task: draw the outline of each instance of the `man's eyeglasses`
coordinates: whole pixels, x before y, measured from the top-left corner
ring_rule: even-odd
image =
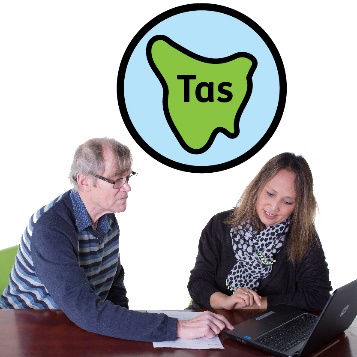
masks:
[[[120,189],[124,184],[129,182],[129,179],[133,176],[139,175],[137,174],[139,173],[132,171],[130,174],[124,177],[118,179],[114,181],[99,175],[95,174],[89,174],[91,175],[106,182],[113,184],[113,188],[116,189]]]

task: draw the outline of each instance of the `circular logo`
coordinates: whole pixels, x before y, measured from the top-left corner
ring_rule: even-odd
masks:
[[[117,86],[118,105],[125,125],[136,142],[151,156],[165,165],[187,172],[213,172],[225,170],[242,163],[257,153],[269,140],[280,123],[286,100],[286,80],[284,66],[278,51],[273,42],[264,30],[251,19],[239,12],[221,5],[207,4],[188,4],[171,9],[159,15],[142,27],[132,40],[124,54],[118,71]]]

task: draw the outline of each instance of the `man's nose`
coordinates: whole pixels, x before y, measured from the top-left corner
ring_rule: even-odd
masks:
[[[129,183],[126,181],[122,186],[120,189],[127,192],[131,191],[131,187]]]

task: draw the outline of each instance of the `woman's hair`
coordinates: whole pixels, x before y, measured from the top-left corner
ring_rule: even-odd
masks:
[[[239,223],[249,219],[253,226],[261,230],[265,228],[264,224],[260,220],[256,211],[256,205],[258,197],[266,183],[276,175],[280,170],[284,169],[295,173],[296,204],[292,216],[289,238],[287,241],[289,258],[292,262],[296,262],[301,261],[311,242],[318,241],[316,229],[314,224],[317,206],[313,191],[313,178],[308,163],[302,156],[298,156],[292,153],[283,153],[274,157],[267,162],[247,187],[243,193],[231,216],[226,223],[235,226]]]
[[[93,138],[82,144],[76,149],[71,167],[69,178],[75,189],[76,190],[78,186],[77,181],[77,174],[81,172],[89,174],[99,174],[105,171],[105,163],[103,153],[105,148],[109,148],[117,159],[118,164],[122,173],[124,173],[130,170],[132,166],[132,158],[131,153],[128,147],[118,142],[114,139],[108,138]]]

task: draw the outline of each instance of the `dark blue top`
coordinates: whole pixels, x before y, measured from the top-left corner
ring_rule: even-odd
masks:
[[[78,193],[74,191],[68,191],[37,211],[31,218],[22,237],[9,285],[0,298],[0,308],[33,308],[38,309],[59,308],[76,324],[87,331],[124,339],[143,341],[176,340],[177,320],[162,314],[145,313],[129,310],[124,281],[124,270],[120,262],[119,245],[119,227],[114,214],[107,214],[101,217],[96,230],[92,225],[90,218]]]

